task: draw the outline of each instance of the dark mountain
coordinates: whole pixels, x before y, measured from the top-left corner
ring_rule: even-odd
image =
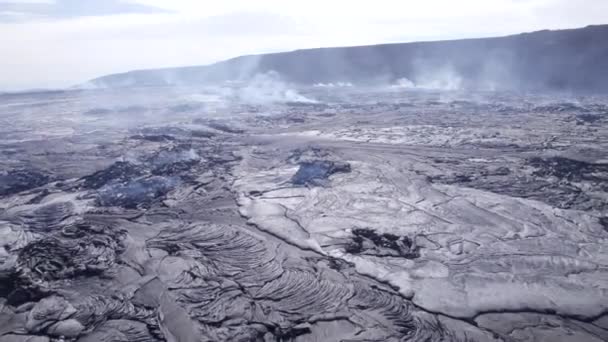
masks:
[[[135,71],[102,77],[91,81],[92,85],[109,87],[207,84],[231,80],[244,81],[257,74],[272,71],[278,72],[285,81],[301,84],[309,84],[335,82],[351,82],[355,84],[387,84],[405,78],[417,85],[434,84],[441,86],[457,85],[468,88],[527,90],[573,90],[599,92],[608,90],[608,24],[575,29],[552,31],[547,30],[503,37],[446,41],[407,43],[366,46],[311,49],[288,52],[239,57],[207,66]]]

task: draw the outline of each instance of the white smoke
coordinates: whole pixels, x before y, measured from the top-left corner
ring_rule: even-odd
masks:
[[[453,68],[446,66],[429,70],[428,70],[417,78],[417,87],[425,89],[450,90],[458,90],[462,88],[463,83],[463,79]]]
[[[278,73],[272,71],[265,73],[257,74],[243,86],[236,88],[234,95],[239,101],[258,104],[268,103],[287,102],[315,103],[316,101],[302,95],[295,90],[291,88],[283,81]]]
[[[339,88],[346,87],[351,87],[355,86],[351,83],[349,82],[337,82],[335,83],[318,83],[313,85],[314,87],[325,88],[330,88],[341,87]]]
[[[405,77],[398,79],[394,85],[392,85],[392,87],[397,88],[402,88],[411,89],[416,88],[416,86],[414,82]]]
[[[449,91],[460,90],[463,88],[464,79],[452,68],[447,66],[435,68],[421,67],[417,70],[414,80],[404,77],[397,79],[395,83],[390,86],[394,88],[414,89],[431,90],[445,90]]]

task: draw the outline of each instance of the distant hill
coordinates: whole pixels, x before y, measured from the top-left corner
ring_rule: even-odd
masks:
[[[287,82],[310,85],[321,83],[349,82],[355,84],[389,84],[398,82],[405,85],[440,87],[523,90],[575,90],[597,92],[608,91],[608,24],[575,29],[552,31],[547,30],[504,37],[427,42],[390,44],[367,46],[310,49],[288,52],[239,57],[210,65],[137,71],[106,76],[89,81],[89,85],[111,87],[207,84],[228,81],[246,81],[257,74],[275,71]]]

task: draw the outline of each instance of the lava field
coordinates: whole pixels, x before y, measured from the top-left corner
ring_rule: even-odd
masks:
[[[297,89],[297,100],[283,98],[249,102],[245,96],[228,97],[216,88],[153,87],[132,89],[81,90],[0,95],[0,342],[268,341],[570,341],[608,341],[608,97],[347,87]]]

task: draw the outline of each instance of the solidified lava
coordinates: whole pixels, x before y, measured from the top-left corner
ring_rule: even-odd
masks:
[[[294,185],[315,185],[327,180],[332,174],[339,173],[347,173],[351,171],[351,167],[348,163],[336,162],[331,161],[317,160],[318,161],[305,162],[301,162],[298,170],[291,180]]]
[[[21,169],[17,170],[11,170],[4,173],[0,173],[0,196],[4,196],[35,188],[43,185],[49,182],[49,176],[39,171],[28,169]]]
[[[130,137],[130,139],[137,140],[144,140],[154,142],[162,142],[173,141],[176,139],[175,138],[169,135],[159,134],[161,135],[148,135],[140,134],[138,135],[134,135]]]
[[[553,176],[570,181],[575,181],[586,180],[600,182],[600,186],[604,185],[608,187],[608,164],[596,164],[562,157],[540,158],[536,157],[529,160],[529,164],[537,169],[533,174],[537,176],[548,177]]]
[[[577,122],[577,124],[581,124],[588,123],[593,124],[597,122],[602,120],[603,116],[598,114],[580,114],[576,116]]]
[[[355,228],[352,232],[353,234],[352,241],[345,246],[345,252],[353,254],[364,254],[382,256],[398,256],[410,259],[419,258],[419,249],[409,237],[405,236],[400,237],[396,235],[388,233],[379,234],[370,229]]]
[[[600,224],[603,226],[604,230],[608,232],[608,217],[601,217],[599,220]]]
[[[240,134],[244,133],[244,130],[236,128],[233,127],[225,123],[224,123],[217,121],[212,121],[206,124],[208,125],[208,126],[215,129],[223,132],[236,134]]]
[[[127,208],[131,208],[144,207],[148,206],[176,187],[180,182],[179,178],[169,177],[154,176],[152,177],[135,180],[119,184],[109,184],[99,189],[97,196],[97,204],[101,206],[117,206]]]
[[[83,178],[83,186],[90,189],[98,189],[111,183],[119,183],[129,181],[137,177],[144,175],[145,171],[141,166],[126,162],[119,161],[105,169]]]
[[[572,117],[603,112],[601,104],[525,99],[514,95],[372,90],[351,89],[319,91],[319,104],[198,105],[177,107],[173,94],[166,105],[125,105],[124,112],[172,113],[170,118],[149,115],[138,129],[81,123],[82,112],[64,110],[71,99],[59,93],[56,107],[40,109],[35,119],[0,137],[0,146],[7,146],[0,181],[0,342],[195,341],[354,341],[503,342],[531,340],[606,341],[605,265],[608,222],[603,210],[606,190],[605,131],[601,124],[577,126]],[[40,141],[20,132],[49,132],[56,138]],[[207,108],[227,112],[231,118],[204,115]]]

